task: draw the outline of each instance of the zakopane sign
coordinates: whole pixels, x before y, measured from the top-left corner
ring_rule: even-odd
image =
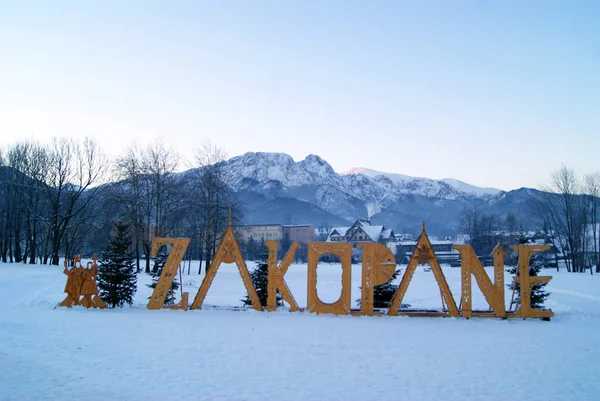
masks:
[[[529,276],[529,263],[531,256],[536,252],[547,250],[550,246],[520,245],[511,247],[518,255],[518,274],[512,279],[520,285],[520,305],[516,311],[505,311],[504,262],[504,251],[499,245],[493,250],[494,266],[493,283],[470,245],[455,245],[461,256],[461,303],[457,306],[423,225],[423,230],[417,242],[412,256],[386,315],[453,317],[541,318],[548,319],[554,315],[552,311],[530,307],[530,293],[533,285],[550,281],[552,276]],[[374,287],[388,282],[396,269],[395,259],[390,249],[379,243],[361,243],[357,245],[363,249],[362,265],[361,310],[356,312],[351,310],[351,267],[352,245],[347,243],[314,242],[308,244],[308,263],[307,310],[312,313],[343,315],[355,314],[366,315],[382,314],[373,308]],[[232,228],[229,224],[201,286],[189,309],[201,309],[205,298],[221,263],[236,263],[254,309],[264,311],[252,281]],[[167,294],[190,240],[185,238],[155,238],[152,243],[152,256],[156,255],[160,246],[171,244],[171,250],[158,282],[147,305],[148,309],[188,309],[188,292],[183,293],[181,301],[177,305],[169,306],[163,305]],[[416,268],[420,264],[429,264],[441,292],[443,306],[442,311],[399,309]],[[284,279],[299,246],[295,241],[277,267],[277,245],[276,241],[265,241],[269,249],[268,268],[268,294],[266,311],[275,311],[277,291],[290,306],[290,312],[301,311]],[[342,266],[342,286],[340,299],[333,303],[326,303],[320,300],[317,293],[317,262],[324,255],[335,255],[340,259]],[[491,309],[486,311],[472,311],[471,289],[473,275]]]

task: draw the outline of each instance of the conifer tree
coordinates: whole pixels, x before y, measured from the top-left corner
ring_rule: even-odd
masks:
[[[530,304],[532,308],[540,308],[544,309],[544,303],[546,298],[551,294],[543,289],[548,283],[540,283],[532,286],[530,294]],[[538,276],[542,268],[543,262],[542,254],[534,254],[531,258],[529,268],[529,276]],[[519,305],[520,301],[520,285],[513,280],[508,286],[508,288],[515,291],[515,297],[514,302]],[[512,274],[518,275],[518,265],[508,270]],[[521,239],[518,243],[524,244],[529,241]]]
[[[268,261],[269,253],[267,249],[263,249],[258,260],[256,262],[256,266],[250,274],[254,286],[258,295],[260,301],[263,306],[267,305],[268,291]],[[253,305],[250,298],[247,293],[241,301],[246,305]],[[276,306],[283,306],[281,294],[277,292]]]
[[[155,288],[159,280],[166,262],[168,255],[163,252],[158,252],[157,256],[154,259],[154,264],[150,274],[152,278],[152,283],[146,286],[153,289]],[[176,273],[169,290],[167,293],[164,303],[164,305],[175,305],[175,291],[179,289],[178,277]]]
[[[122,223],[117,223],[112,237],[110,240],[109,245],[102,254],[102,258],[100,262],[97,281],[100,297],[110,308],[121,307],[125,304],[133,304],[133,297],[137,289],[137,279],[135,265],[135,258],[134,253],[129,251],[129,247],[132,243],[132,239],[128,224]]]
[[[374,297],[373,302],[373,308],[389,308],[392,299],[394,295],[397,290],[398,286],[391,283],[399,277],[397,276],[401,273],[402,269],[397,269],[393,274],[388,282],[374,287],[373,293]],[[356,301],[358,307],[362,306],[361,305],[361,300],[359,297]],[[361,289],[363,287],[358,287]],[[405,306],[403,303],[403,307]]]

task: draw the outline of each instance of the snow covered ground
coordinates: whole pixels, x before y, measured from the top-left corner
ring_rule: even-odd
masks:
[[[111,310],[53,308],[64,298],[65,275],[59,267],[0,264],[0,400],[80,399],[101,400],[268,400],[446,400],[463,399],[486,400],[600,400],[600,346],[596,337],[600,331],[600,277],[551,271],[544,272],[555,277],[547,287],[552,293],[546,304],[557,314],[551,321],[521,320],[327,316],[304,313],[217,310],[208,308],[200,311],[146,311],[148,277],[141,274],[135,307]],[[221,265],[204,305],[239,306],[245,291],[235,265]],[[404,301],[415,307],[440,307],[439,291],[432,273],[418,269]],[[340,295],[340,267],[335,265],[319,265],[319,293],[323,301],[334,301]],[[306,265],[293,265],[285,277],[300,306],[306,305]],[[460,295],[460,268],[443,268],[457,303]],[[183,274],[184,290],[194,297],[203,276]],[[353,299],[359,298],[360,266],[353,267]],[[483,296],[474,291],[473,308],[486,308]]]

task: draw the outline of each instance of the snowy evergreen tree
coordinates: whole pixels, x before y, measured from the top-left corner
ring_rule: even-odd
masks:
[[[118,222],[115,226],[115,231],[109,243],[109,247],[102,253],[102,258],[99,265],[97,281],[100,297],[110,308],[121,307],[125,304],[133,304],[133,297],[137,289],[137,280],[134,253],[129,251],[129,247],[132,243],[132,239],[128,224]]]
[[[398,285],[392,283],[398,276],[401,273],[402,269],[397,269],[393,274],[389,281],[381,285],[375,286],[373,292],[374,296],[373,305],[374,308],[389,308],[392,299],[398,287]],[[358,307],[362,306],[361,305],[361,300],[359,297],[356,301]],[[358,287],[361,289],[363,287]]]
[[[168,255],[163,252],[159,251],[154,259],[153,267],[150,274],[152,278],[152,283],[148,285],[148,287],[154,289],[156,286],[159,280],[166,262]],[[175,305],[175,291],[179,289],[179,284],[177,270],[176,273],[171,284],[171,286],[165,298],[164,305]]]
[[[532,308],[540,308],[544,309],[544,303],[546,298],[551,294],[543,289],[548,283],[540,283],[532,286],[530,294],[530,303]],[[541,254],[535,254],[531,257],[529,271],[529,276],[538,276],[543,266],[543,258]],[[515,291],[515,297],[514,301],[518,304],[520,303],[520,285],[513,280],[508,286],[508,288]],[[518,275],[518,265],[508,270],[512,274]],[[529,241],[521,239],[518,243],[524,244]]]
[[[262,250],[259,260],[256,261],[256,267],[250,274],[253,283],[263,308],[267,304],[268,292],[268,258],[269,254],[268,250],[264,249]],[[247,293],[241,301],[246,305],[253,305],[250,298]],[[276,306],[283,306],[281,294],[277,292]]]

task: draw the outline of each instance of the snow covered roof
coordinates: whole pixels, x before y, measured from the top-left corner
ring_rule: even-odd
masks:
[[[373,226],[365,224],[361,226],[362,230],[374,241],[378,241],[380,237],[384,227],[382,226]]]
[[[447,240],[430,240],[431,245],[451,245],[456,244],[456,242]],[[408,246],[412,245],[412,246],[416,245],[417,241],[415,240],[412,240],[408,241],[400,241],[400,245],[404,245]]]
[[[331,236],[335,235],[344,236],[350,228],[351,227],[334,227],[330,232],[328,237],[327,240],[328,242],[330,240]]]
[[[291,224],[287,225],[283,225],[283,227],[290,228],[296,228],[313,227],[313,225],[311,224]]]
[[[393,229],[386,229],[382,231],[381,236],[382,239],[388,239],[392,238]]]
[[[332,235],[335,236],[352,236],[359,230],[365,233],[372,241],[376,242],[382,239],[389,239],[393,238],[393,229],[387,229],[381,225],[371,225],[369,220],[358,219],[351,227],[337,227],[333,228],[329,235],[328,240],[329,241]]]

